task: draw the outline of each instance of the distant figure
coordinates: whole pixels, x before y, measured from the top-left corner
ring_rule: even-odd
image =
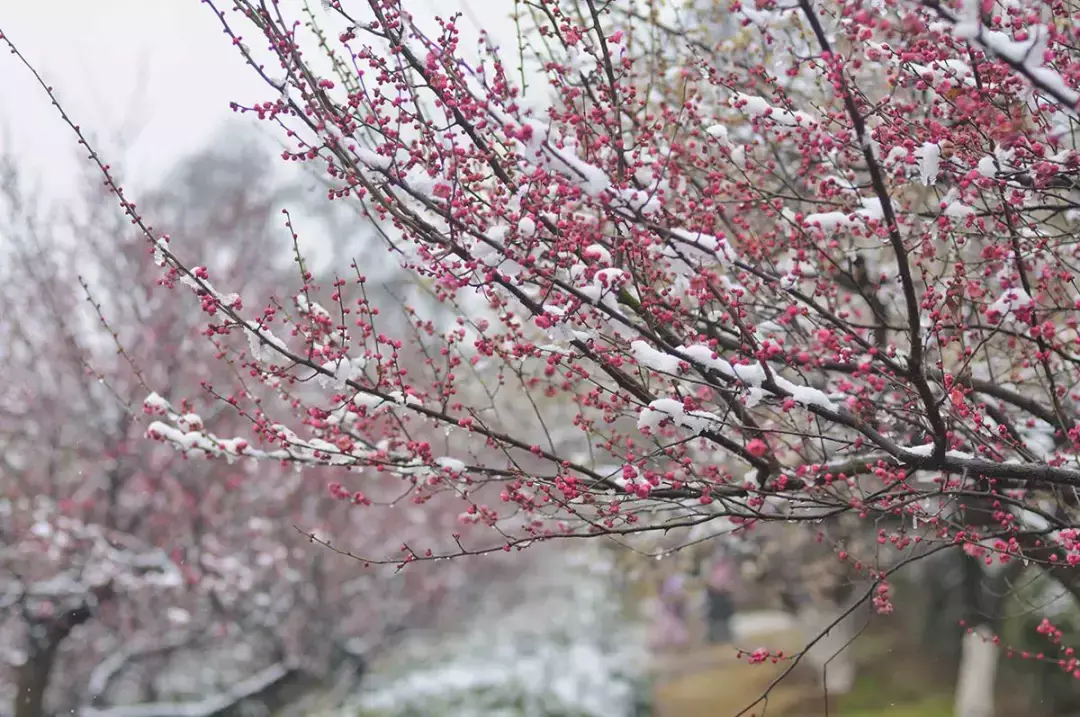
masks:
[[[732,594],[736,582],[737,568],[733,560],[721,551],[713,560],[707,579],[707,614],[709,642],[715,644],[729,643],[732,639],[731,622],[734,612],[734,602]]]
[[[654,644],[658,647],[680,646],[685,645],[688,640],[688,632],[686,624],[686,602],[683,575],[676,573],[666,578],[661,586],[660,597],[660,608],[655,629]]]

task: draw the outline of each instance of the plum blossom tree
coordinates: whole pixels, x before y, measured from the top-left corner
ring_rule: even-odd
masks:
[[[338,569],[345,560],[311,544],[294,525],[382,552],[429,531],[448,532],[437,507],[388,510],[361,522],[346,504],[326,493],[326,471],[294,472],[289,466],[197,461],[143,438],[153,414],[174,410],[178,426],[240,425],[241,419],[226,410],[196,415],[197,402],[146,396],[151,385],[164,392],[237,378],[192,314],[168,298],[147,245],[115,209],[92,174],[84,201],[54,214],[37,205],[11,161],[3,163],[3,277],[0,288],[4,381],[0,394],[0,511],[0,639],[5,651],[0,680],[17,717],[72,711],[90,715],[225,714],[247,698],[278,705],[303,692],[332,671],[359,668],[404,625],[427,625],[438,613],[431,602],[461,587],[451,568],[398,577]],[[245,290],[271,293],[290,273],[266,244],[278,195],[269,182],[265,157],[241,143],[235,152],[213,151],[189,159],[146,203],[211,266]],[[369,501],[389,496],[386,487],[372,486]]]
[[[394,551],[354,551],[364,563],[406,564],[524,547],[535,540],[598,536],[621,541],[637,533],[708,524],[746,535],[767,521],[821,521],[851,514],[874,526],[872,548],[857,556],[835,541],[834,557],[866,582],[853,602],[890,612],[889,578],[909,562],[954,549],[988,565],[1030,561],[1080,596],[1076,320],[1077,105],[1080,76],[1076,3],[1026,4],[1016,0],[912,1],[841,0],[715,4],[522,0],[516,53],[485,36],[468,48],[457,16],[417,21],[407,0],[328,0],[321,11],[280,2],[206,1],[242,58],[268,85],[267,101],[234,110],[280,126],[289,145],[281,159],[316,166],[330,182],[327,199],[358,205],[379,226],[388,249],[448,311],[438,315],[407,304],[410,330],[391,332],[369,299],[363,261],[342,268],[317,305],[318,283],[304,274],[294,307],[266,303],[207,269],[199,252],[160,234],[130,201],[100,156],[90,153],[130,218],[153,248],[166,282],[186,285],[199,299],[207,333],[243,379],[278,391],[280,419],[250,393],[213,391],[225,412],[250,421],[235,438],[213,419],[194,424],[157,397],[149,434],[185,454],[326,468],[340,476],[333,491],[369,516],[368,485],[393,478],[415,506],[460,504],[460,523],[488,529],[396,544]],[[1080,664],[1060,645],[1051,658],[1080,677]],[[546,84],[525,90],[528,67],[540,67]]]

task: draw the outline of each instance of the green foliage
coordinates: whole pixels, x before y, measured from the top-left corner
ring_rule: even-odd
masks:
[[[937,685],[930,685],[918,678],[910,679],[912,675],[895,674],[892,678],[873,672],[860,676],[851,692],[840,698],[837,714],[843,717],[878,717],[884,715],[891,717],[951,717],[953,709],[952,695],[945,690],[939,690]]]
[[[838,708],[832,712],[841,717],[952,717],[954,696],[952,680],[941,675],[918,647],[903,643],[903,636],[894,631],[886,630],[866,633],[857,645],[863,658],[855,684],[851,692],[838,698],[836,702]]]
[[[1037,697],[1031,707],[1037,714],[1054,715],[1073,712],[1080,707],[1080,696],[1075,678],[1058,664],[1059,659],[1065,658],[1063,652],[1066,647],[1076,647],[1080,638],[1080,611],[1075,602],[1058,583],[1043,572],[1032,570],[1023,576],[1010,599],[1007,613],[1014,616],[1004,624],[1001,636],[1003,645],[1014,647],[1014,658],[1005,660],[1003,667],[1025,679],[1028,690]],[[1064,632],[1060,643],[1055,645],[1049,637],[1038,633],[1037,629],[1044,618]],[[1044,654],[1045,660],[1025,659],[1019,654],[1025,651],[1033,655]]]
[[[953,713],[952,701],[947,696],[941,695],[926,698],[917,702],[901,704],[881,704],[880,700],[877,707],[868,707],[864,709],[850,709],[842,708],[837,713],[839,717],[952,717]]]

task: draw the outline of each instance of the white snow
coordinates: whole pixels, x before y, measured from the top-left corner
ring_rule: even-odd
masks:
[[[465,463],[458,459],[450,457],[440,457],[435,460],[436,464],[445,471],[459,475],[465,473],[467,467]]]
[[[518,235],[524,238],[530,238],[536,234],[536,222],[532,217],[526,216],[521,218],[518,224]]]
[[[681,352],[701,365],[714,369],[729,377],[735,377],[734,370],[729,362],[721,358],[713,356],[714,350],[708,346],[699,344],[680,347]]]
[[[1043,87],[1061,97],[1072,109],[1080,100],[1080,94],[1070,87],[1058,72],[1044,65],[1045,55],[1048,48],[1049,32],[1046,27],[1042,26],[1030,30],[1033,39],[1025,42],[1016,42],[1004,33],[995,31],[985,31],[980,35],[987,48],[995,54],[1021,64],[1029,75]]]
[[[324,364],[320,367],[331,375],[327,377],[326,373],[317,373],[316,380],[325,388],[332,388],[339,391],[344,391],[348,386],[349,381],[355,381],[363,375],[363,369],[366,363],[363,359],[356,360],[355,362],[348,357],[344,357]]]
[[[584,257],[593,259],[601,264],[610,265],[611,263],[611,253],[603,246],[595,243],[590,245],[584,250],[583,255]]]
[[[301,293],[293,297],[298,308],[301,312],[322,318],[330,318],[331,314],[322,306],[317,302],[310,301],[305,294]]]
[[[1014,509],[1014,514],[1018,515],[1023,524],[1030,529],[1038,531],[1047,531],[1050,527],[1049,521],[1041,515],[1032,511],[1020,508],[1022,509]]]
[[[190,613],[186,610],[173,606],[166,609],[166,616],[169,621],[177,625],[187,624],[191,619]]]
[[[926,186],[930,186],[936,183],[940,167],[941,149],[940,144],[927,142],[925,143],[913,153],[919,160],[920,181]]]
[[[185,428],[190,431],[198,430],[203,428],[203,422],[200,415],[192,413],[187,413],[179,417],[177,422],[180,426]]]
[[[947,80],[955,86],[957,79],[964,85],[974,87],[976,83],[973,71],[968,64],[960,60],[952,59],[937,60],[928,65],[909,63],[911,70],[922,79],[931,84],[937,85]]]
[[[1003,317],[1008,316],[1019,310],[1023,309],[1029,306],[1033,303],[1033,299],[1020,287],[1005,290],[995,302],[988,307],[987,314],[996,314]]]
[[[698,232],[692,232],[677,228],[671,228],[670,233],[679,239],[716,256],[720,261],[733,261],[737,259],[737,255],[725,238]]]
[[[942,200],[943,212],[944,216],[952,218],[964,218],[976,213],[976,210],[970,206],[965,204],[960,201],[958,191],[953,187]]]
[[[753,117],[766,117],[776,124],[791,127],[812,127],[818,124],[817,118],[802,111],[791,111],[775,107],[763,98],[736,92],[730,98],[729,105],[740,108],[744,112]]]
[[[251,357],[256,361],[264,363],[271,363],[278,355],[275,351],[267,350],[264,342],[281,351],[288,351],[285,343],[275,336],[269,328],[260,326],[257,322],[250,321],[245,324]]]
[[[723,144],[731,146],[729,131],[727,126],[723,124],[715,124],[706,128],[706,133],[710,136],[718,140]]]
[[[573,152],[555,147],[550,143],[545,145],[551,153],[563,166],[563,173],[576,180],[581,189],[589,196],[598,197],[611,187],[611,180],[603,170],[578,158]]]
[[[884,160],[885,164],[891,165],[904,158],[910,154],[909,150],[904,146],[898,145],[892,148]]]
[[[814,406],[831,411],[836,411],[837,407],[823,391],[807,386],[797,385],[782,377],[776,376],[775,381],[778,387],[789,393],[794,401],[807,407]]]
[[[697,410],[687,411],[680,400],[669,398],[653,400],[639,415],[638,424],[639,429],[654,430],[665,419],[671,419],[677,426],[699,433],[707,429],[710,424],[722,422],[719,417],[709,412]]]
[[[916,446],[906,447],[903,450],[908,453],[923,457],[930,457],[933,453],[934,447],[933,443]]]
[[[375,712],[386,717],[413,715],[454,715],[458,717],[506,717],[519,714],[589,717],[619,717],[633,713],[635,691],[647,667],[646,632],[619,596],[618,571],[600,551],[591,548],[579,555],[558,554],[529,568],[528,591],[495,585],[480,592],[475,616],[465,615],[451,634],[436,635],[417,630],[389,659],[376,663],[365,679],[357,706],[349,714]]]
[[[198,431],[185,432],[179,429],[159,421],[155,421],[150,424],[147,431],[148,435],[161,438],[174,444],[183,451],[200,450],[213,455],[220,449],[202,433]]]
[[[764,390],[756,386],[751,386],[747,391],[744,398],[744,403],[747,408],[753,408],[760,404],[766,394]]]
[[[427,169],[416,167],[412,167],[405,175],[402,179],[402,183],[410,190],[426,198],[431,199],[435,199],[434,190],[436,185],[440,181],[431,176]]]
[[[152,392],[144,401],[144,407],[153,413],[158,414],[172,409],[171,408],[170,404],[156,392]]]
[[[374,394],[365,392],[358,392],[352,399],[352,403],[359,407],[366,407],[368,411],[369,416],[373,410],[383,406],[386,402],[383,398]]]
[[[155,241],[155,247],[153,253],[153,260],[156,266],[160,267],[164,267],[167,262],[166,254],[165,253],[168,249],[167,239],[161,238]]]
[[[808,228],[819,228],[824,234],[859,225],[862,221],[874,219],[881,219],[883,215],[883,210],[879,199],[875,197],[861,199],[862,208],[851,212],[836,211],[810,214],[803,217],[803,225]]]
[[[80,710],[79,717],[208,717],[259,692],[288,674],[288,669],[279,662],[236,684],[223,693],[196,701],[173,703],[149,703],[117,706],[101,709],[87,707]]]
[[[737,378],[749,386],[754,387],[760,387],[766,378],[766,373],[764,368],[759,364],[737,364],[732,366],[733,372]]]
[[[960,13],[958,14],[956,23],[953,27],[953,32],[955,36],[961,39],[972,40],[976,39],[982,30],[981,19],[980,20],[981,5],[980,0],[963,0]]]
[[[585,285],[578,287],[580,292],[594,302],[599,302],[605,296],[617,291],[620,286],[630,279],[630,275],[620,268],[604,268],[594,274],[592,281]],[[584,269],[585,265],[577,265]]]
[[[724,375],[741,380],[749,389],[746,403],[747,407],[755,407],[767,392],[761,387],[766,379],[765,369],[759,364],[745,364],[733,365],[725,359],[715,356],[712,348],[702,344],[682,346],[679,351],[693,361],[705,367],[715,369]],[[794,401],[806,407],[816,407],[835,412],[838,408],[824,391],[807,386],[799,385],[774,373],[774,381],[777,388],[789,394]]]
[[[392,159],[356,145],[352,150],[353,154],[359,159],[361,163],[372,169],[385,171],[391,167]]]
[[[1043,88],[1053,93],[1068,105],[1067,110],[1073,110],[1080,101],[1080,93],[1073,89],[1057,71],[1045,65],[1045,57],[1048,49],[1050,33],[1046,26],[1025,28],[1030,38],[1024,41],[1016,41],[1004,32],[989,29],[983,25],[980,16],[978,0],[965,0],[962,12],[953,28],[953,32],[956,37],[972,42],[990,53],[1022,67],[1024,72]]]
[[[681,361],[678,357],[656,350],[642,339],[631,342],[631,347],[636,363],[641,366],[661,373],[678,374]]]
[[[934,449],[934,443],[929,443],[916,446],[903,447],[902,450],[906,453],[914,456],[923,457],[932,457]],[[954,450],[948,450],[945,457],[966,460],[973,459],[973,455],[967,452]]]
[[[631,209],[646,214],[652,214],[659,211],[662,207],[659,195],[656,190],[642,190],[630,188],[631,189],[623,189],[613,190],[615,197]]]
[[[398,404],[406,406],[422,406],[423,402],[416,396],[410,393],[403,393],[397,390],[389,392],[388,396],[391,400]]]
[[[736,166],[742,169],[746,169],[748,165],[747,162],[747,150],[745,146],[741,145],[731,150],[731,160]]]

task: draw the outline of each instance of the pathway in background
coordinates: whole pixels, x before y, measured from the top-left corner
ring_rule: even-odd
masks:
[[[698,645],[657,653],[654,663],[656,717],[730,717],[737,714],[761,696],[773,680],[787,667],[789,663],[752,665],[736,657],[737,648],[752,650],[761,646],[791,652],[800,648],[802,637],[791,617],[780,612],[740,613],[733,619],[734,645]],[[751,713],[777,715],[791,714],[796,704],[807,699],[813,687],[793,675],[771,691],[767,711],[761,703]]]

